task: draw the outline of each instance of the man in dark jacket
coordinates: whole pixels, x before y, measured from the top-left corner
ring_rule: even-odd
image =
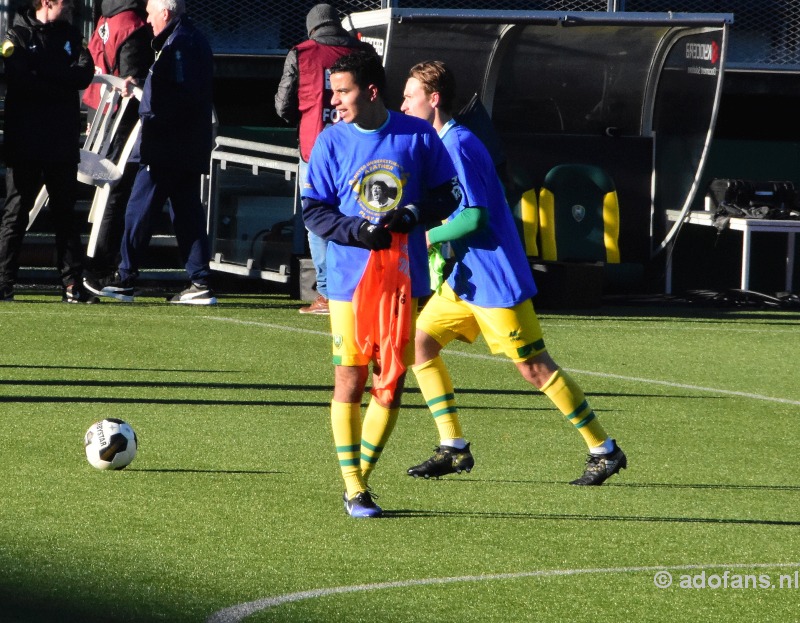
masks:
[[[57,264],[63,285],[63,300],[67,302],[94,302],[97,298],[87,295],[82,286],[84,256],[74,209],[77,193],[77,169],[79,161],[80,113],[79,91],[90,84],[93,73],[91,55],[84,49],[82,35],[72,24],[73,0],[34,0],[32,8],[17,14],[6,36],[15,49],[5,60],[7,83],[5,114],[6,199],[0,217],[0,301],[13,300],[20,253],[30,212],[43,183],[49,195],[49,207],[55,227]]]
[[[335,110],[331,105],[332,92],[330,88],[328,69],[340,57],[361,49],[373,50],[372,46],[353,37],[342,27],[336,11],[330,4],[317,4],[308,13],[306,22],[309,39],[290,50],[285,61],[283,73],[275,99],[275,106],[277,114],[290,124],[297,125],[301,158],[299,165],[299,180],[301,189],[306,177],[309,157],[316,138],[324,127],[335,121]],[[308,237],[311,256],[316,271],[317,297],[310,305],[299,309],[300,313],[311,314],[328,314],[326,255],[327,243],[309,230]]]
[[[130,302],[134,300],[134,284],[142,256],[151,238],[153,217],[162,209],[167,199],[172,203],[170,213],[179,249],[191,282],[187,288],[169,299],[172,303],[199,305],[216,304],[217,300],[208,283],[210,252],[205,215],[200,196],[201,176],[208,171],[212,146],[212,91],[213,57],[208,41],[193,25],[185,14],[184,0],[147,0],[147,22],[153,27],[156,59],[144,84],[139,113],[142,124],[141,134],[131,157],[139,166],[127,207],[121,253],[122,259],[117,272],[109,278],[85,281],[86,288],[96,294]]]
[[[106,74],[130,79],[129,84],[136,86],[143,85],[154,59],[154,54],[151,44],[153,36],[151,27],[146,22],[145,0],[102,0],[101,15],[89,44],[89,50],[94,61],[96,74]],[[123,169],[123,176],[111,189],[103,215],[93,257],[87,258],[87,272],[93,277],[103,277],[114,271],[118,265],[126,208],[138,167],[137,163],[129,162]],[[107,156],[111,161],[117,161],[131,132],[138,121],[138,100],[132,99],[127,106]],[[89,119],[93,118],[99,104],[100,85],[93,84],[84,92],[83,101],[89,109]]]

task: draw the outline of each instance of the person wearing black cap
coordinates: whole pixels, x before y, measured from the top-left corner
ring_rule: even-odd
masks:
[[[286,58],[283,72],[275,99],[276,113],[289,124],[297,125],[300,151],[299,183],[302,189],[306,178],[308,162],[315,140],[324,127],[336,121],[335,110],[330,104],[332,95],[330,87],[328,69],[340,57],[362,48],[374,52],[372,46],[353,37],[342,26],[336,10],[331,4],[317,4],[307,13],[306,24],[309,39],[291,49]],[[310,305],[299,309],[300,313],[313,314],[328,314],[326,255],[327,243],[309,230],[308,237],[312,261],[315,267],[317,288],[317,297]]]

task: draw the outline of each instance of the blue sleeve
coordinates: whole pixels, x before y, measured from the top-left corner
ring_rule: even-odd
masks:
[[[355,245],[362,246],[357,239],[358,229],[365,218],[345,215],[339,208],[340,202],[338,190],[335,186],[336,173],[331,167],[336,166],[337,160],[331,152],[333,148],[326,143],[324,131],[318,138],[312,151],[308,169],[308,176],[301,191],[303,219],[307,228],[324,239],[346,245]]]

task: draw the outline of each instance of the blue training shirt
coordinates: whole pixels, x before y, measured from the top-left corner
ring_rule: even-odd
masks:
[[[473,233],[450,242],[457,263],[447,281],[459,298],[478,306],[488,308],[511,307],[535,295],[537,291],[529,263],[503,189],[488,151],[480,140],[464,126],[449,123],[441,130],[440,135],[454,164],[462,187],[463,201],[450,218],[454,217],[468,206],[483,207],[488,210],[488,225]]]
[[[428,190],[446,183],[456,175],[446,149],[435,131],[427,122],[389,110],[388,119],[381,128],[371,131],[362,130],[355,124],[337,123],[325,129],[318,137],[311,154],[307,181],[301,196],[324,203],[304,214],[308,228],[327,240],[327,286],[329,299],[349,302],[367,264],[369,250],[357,245],[357,231],[362,218],[376,224],[390,209],[412,203],[417,204],[425,197]],[[418,225],[409,235],[409,253],[412,296],[418,297],[430,294],[430,285],[424,227]],[[429,220],[420,215],[420,222]]]

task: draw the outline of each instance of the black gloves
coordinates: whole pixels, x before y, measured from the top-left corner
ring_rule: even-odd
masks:
[[[386,213],[376,225],[364,219],[359,228],[357,234],[357,239],[370,250],[381,250],[390,248],[392,240],[391,233],[409,234],[418,222],[418,209],[412,203],[404,207],[394,209]]]
[[[381,224],[373,224],[366,220],[364,220],[359,227],[357,234],[357,239],[369,249],[376,251],[390,248],[392,243],[392,238],[390,230],[385,227]]]
[[[391,210],[381,218],[378,224],[385,227],[391,232],[407,234],[415,227],[418,222],[418,209],[412,204],[408,204],[407,206]]]

